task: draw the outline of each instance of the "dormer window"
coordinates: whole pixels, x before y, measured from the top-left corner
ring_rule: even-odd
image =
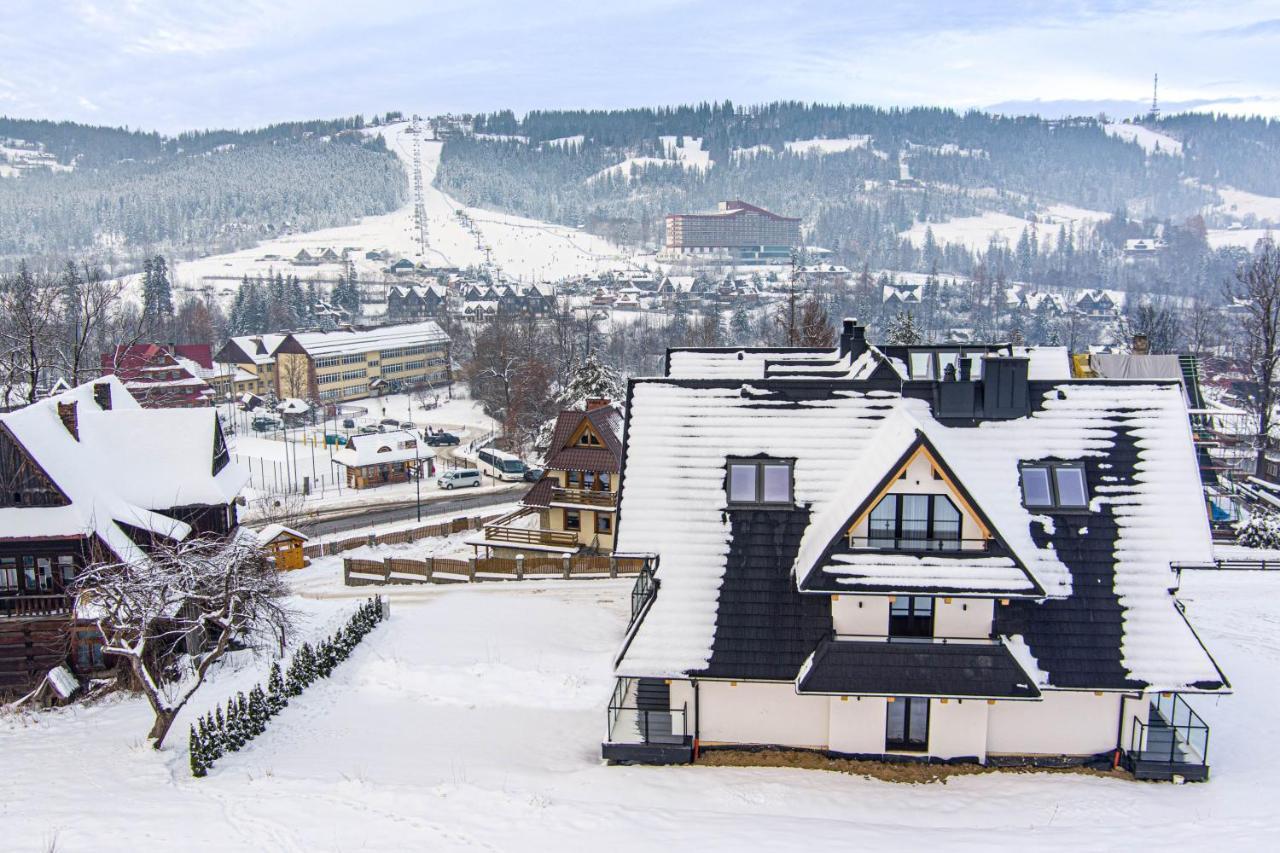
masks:
[[[729,459],[727,489],[729,506],[734,507],[791,507],[793,500],[793,464],[791,460],[763,459]]]
[[[1022,480],[1023,502],[1028,509],[1063,510],[1083,510],[1088,508],[1089,500],[1087,482],[1083,465],[1079,463],[1055,463],[1024,466],[1021,470]]]
[[[874,548],[915,551],[922,550],[956,550],[960,548],[962,517],[959,510],[948,496],[940,494],[891,494],[885,496],[871,511],[868,517],[866,547]],[[856,547],[859,543],[855,537],[853,543]]]

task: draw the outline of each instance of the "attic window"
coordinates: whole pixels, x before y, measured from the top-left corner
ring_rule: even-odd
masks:
[[[1089,501],[1087,483],[1083,465],[1074,463],[1025,466],[1021,469],[1024,506],[1030,509],[1056,509],[1079,510],[1087,509]]]
[[[742,507],[751,506],[776,507],[788,507],[792,506],[793,480],[793,464],[791,460],[763,459],[729,459],[727,489],[730,506]]]
[[[598,437],[593,433],[589,431],[585,431],[578,439],[578,444],[583,446],[598,447],[602,445]]]

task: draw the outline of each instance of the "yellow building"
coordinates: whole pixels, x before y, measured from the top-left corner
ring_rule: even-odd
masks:
[[[361,330],[347,329],[334,331],[232,337],[215,357],[220,381],[214,383],[223,399],[247,392],[262,395],[272,391],[279,398],[295,397],[327,404],[366,397],[388,389],[446,385],[451,381],[450,338],[434,321]]]
[[[270,524],[258,533],[259,542],[272,558],[277,570],[288,571],[304,568],[308,562],[305,556],[304,549],[308,537],[301,533],[279,524]]]

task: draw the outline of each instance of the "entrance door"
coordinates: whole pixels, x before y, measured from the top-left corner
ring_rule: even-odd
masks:
[[[904,751],[925,752],[928,747],[929,699],[913,697],[896,697],[887,703],[885,751]]]

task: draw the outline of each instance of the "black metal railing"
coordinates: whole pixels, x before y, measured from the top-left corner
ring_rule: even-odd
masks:
[[[964,551],[983,552],[991,550],[993,539],[963,539],[951,537],[897,536],[888,533],[865,536],[848,536],[849,548],[856,550],[881,550],[915,552],[942,551]]]
[[[677,744],[685,742],[688,736],[688,724],[687,703],[678,708],[641,708],[628,700],[630,688],[638,679],[619,678],[607,711],[608,721],[607,742],[612,743]]]
[[[637,577],[631,593],[631,612],[628,627],[634,624],[639,615],[647,604],[656,594],[658,582],[654,576],[651,564],[646,562]]]
[[[1135,717],[1131,735],[1130,754],[1136,760],[1180,764],[1207,764],[1209,727],[1178,693],[1157,695],[1151,702],[1147,723]]]

